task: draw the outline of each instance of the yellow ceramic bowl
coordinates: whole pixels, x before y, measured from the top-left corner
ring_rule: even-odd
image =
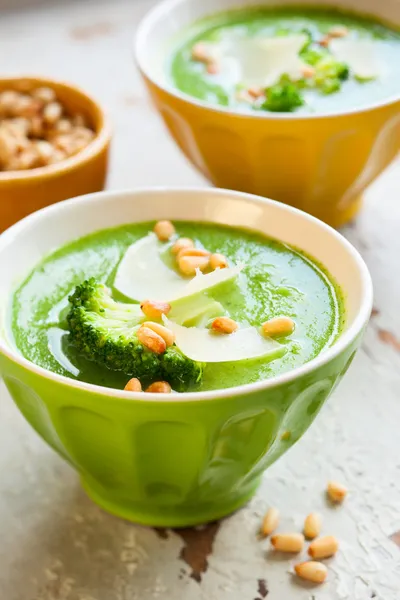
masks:
[[[198,19],[217,12],[257,4],[273,6],[278,0],[165,0],[147,15],[139,28],[136,40],[136,56],[139,67],[152,97],[170,132],[181,149],[197,168],[217,186],[248,192],[276,199],[300,208],[337,227],[345,223],[357,213],[364,190],[394,158],[400,148],[400,95],[361,109],[327,115],[263,114],[246,115],[200,101],[187,95],[172,87],[167,78],[166,58],[173,50],[178,34]],[[400,3],[392,0],[335,0],[335,7],[371,15],[400,26]],[[279,0],[279,6],[307,4],[307,0]],[[316,4],[329,7],[329,1],[319,0]]]
[[[83,113],[97,134],[94,140],[80,153],[59,163],[31,170],[0,172],[0,230],[4,230],[17,221],[31,213],[50,204],[72,197],[103,190],[106,178],[111,131],[107,120],[101,107],[89,96],[78,88],[68,84],[46,79],[33,77],[0,78],[0,92],[8,89],[25,91],[42,86],[54,88],[60,101],[70,113]]]

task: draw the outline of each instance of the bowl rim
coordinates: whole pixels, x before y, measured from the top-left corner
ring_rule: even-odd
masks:
[[[138,26],[133,43],[133,50],[136,64],[142,75],[154,85],[163,91],[197,108],[207,109],[214,113],[239,117],[245,119],[278,120],[308,120],[329,119],[362,114],[381,108],[390,106],[400,101],[400,92],[380,101],[357,108],[344,109],[339,112],[326,112],[305,114],[301,113],[275,113],[256,111],[249,113],[207,102],[196,98],[182,91],[167,82],[163,82],[160,77],[153,77],[147,68],[145,62],[147,37],[154,24],[167,15],[175,8],[185,4],[189,0],[161,0],[143,16]],[[319,3],[306,0],[301,6],[317,7]],[[254,0],[254,7],[263,5],[263,0]],[[279,0],[274,1],[279,5]]]
[[[34,83],[48,87],[59,86],[73,91],[73,93],[90,101],[93,105],[92,114],[96,114],[99,119],[99,127],[93,140],[82,150],[75,155],[65,159],[58,163],[32,169],[28,169],[20,171],[0,171],[0,185],[21,182],[27,183],[41,179],[50,179],[72,170],[78,166],[88,163],[94,156],[99,154],[110,142],[112,134],[112,127],[107,113],[98,101],[80,87],[67,81],[55,79],[48,77],[31,75],[13,75],[0,77],[0,83],[9,82],[12,87],[12,82],[20,82]]]
[[[216,390],[183,393],[173,392],[166,398],[162,397],[162,402],[173,402],[227,399],[264,391],[292,382],[322,367],[340,355],[360,334],[369,320],[372,308],[373,292],[371,276],[362,257],[352,244],[338,232],[327,224],[296,208],[267,198],[225,189],[213,189],[213,193],[228,198],[233,197],[257,204],[278,205],[280,210],[295,213],[302,219],[309,220],[337,239],[352,257],[360,273],[363,292],[359,308],[352,324],[330,347],[305,364],[281,374],[262,381]],[[91,204],[93,211],[97,205],[96,199],[111,198],[115,201],[127,195],[180,194],[189,194],[203,195],[210,190],[204,186],[191,188],[153,187],[101,192],[85,195],[53,204],[29,215],[12,226],[0,235],[0,254],[9,242],[13,242],[26,229],[50,214],[56,212],[66,206],[78,206],[86,203]],[[7,338],[3,329],[3,334],[0,338],[0,353],[4,354],[7,358],[21,367],[47,380],[85,392],[92,393],[127,402],[136,401],[160,401],[160,395],[156,393],[135,393],[82,382],[52,372],[31,362],[10,345],[7,344]]]

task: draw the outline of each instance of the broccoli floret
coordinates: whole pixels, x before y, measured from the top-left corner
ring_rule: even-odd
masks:
[[[266,90],[266,99],[260,107],[261,109],[273,112],[291,112],[304,104],[304,100],[297,86],[292,82],[291,82],[287,76],[283,76],[278,84],[271,87]]]
[[[193,386],[201,382],[203,374],[204,364],[188,359],[176,346],[172,346],[165,352],[161,359],[162,378],[170,383],[173,389],[179,392],[183,391],[189,387]]]
[[[340,90],[342,81],[348,80],[349,74],[349,68],[345,63],[337,61],[332,55],[327,55],[320,60],[315,66],[316,72],[315,71],[314,82],[316,87],[320,89],[324,93],[329,94]]]
[[[328,55],[327,50],[320,48],[312,48],[312,47],[302,51],[300,55],[303,61],[307,63],[312,66],[316,66],[322,59]]]
[[[146,319],[138,304],[127,304],[114,301],[106,287],[92,278],[79,285],[69,299],[70,309],[67,320],[71,343],[88,359],[104,366],[113,371],[121,371],[127,375],[139,378],[145,386],[154,381],[163,379],[169,382],[173,388],[182,391],[201,380],[203,366],[186,357],[176,347],[169,347],[164,354],[156,354],[145,347],[138,339],[136,333],[141,323]]]

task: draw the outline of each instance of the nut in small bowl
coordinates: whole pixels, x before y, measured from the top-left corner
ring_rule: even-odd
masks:
[[[0,78],[0,230],[5,229],[16,221],[49,204],[75,196],[103,190],[106,178],[109,146],[111,135],[109,124],[101,107],[87,94],[72,85],[42,78]]]

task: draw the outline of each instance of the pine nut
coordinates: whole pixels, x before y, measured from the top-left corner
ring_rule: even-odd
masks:
[[[308,554],[314,559],[320,559],[327,558],[334,555],[338,551],[339,545],[338,540],[333,536],[324,536],[326,537],[319,538],[313,541],[310,545],[308,550]]]
[[[43,165],[47,165],[50,161],[52,156],[53,156],[54,150],[53,146],[48,142],[43,140],[38,140],[35,145],[37,152],[41,162]]]
[[[0,93],[0,112],[1,116],[9,116],[12,112],[15,105],[18,101],[20,95],[18,92],[11,90],[6,90]]]
[[[189,238],[188,238],[182,237],[184,238],[179,238],[174,244],[171,249],[172,253],[174,254],[178,254],[181,250],[194,247],[194,241]]]
[[[342,503],[344,500],[348,492],[347,488],[342,484],[338,482],[334,481],[328,481],[327,492],[328,496],[332,502],[337,503]]]
[[[319,514],[315,513],[311,513],[306,517],[304,525],[304,534],[307,539],[313,539],[317,537],[320,533],[321,529],[321,518]]]
[[[140,305],[141,309],[146,316],[150,319],[161,319],[161,315],[167,315],[171,309],[170,304],[163,302],[147,300]]]
[[[167,347],[169,347],[173,345],[175,341],[175,334],[170,330],[161,324],[150,321],[151,322],[144,322],[142,327],[146,327],[150,329],[160,336],[164,340]]]
[[[171,221],[167,220],[161,220],[156,223],[154,227],[154,231],[160,241],[166,241],[170,239],[175,233],[175,228]]]
[[[247,92],[250,97],[254,99],[257,99],[263,96],[264,94],[263,88],[254,86],[247,89]]]
[[[34,137],[39,138],[43,137],[44,132],[43,121],[41,117],[37,116],[31,118],[30,125],[30,134]]]
[[[13,114],[18,117],[24,117],[31,118],[38,115],[42,107],[42,103],[36,99],[32,98],[31,96],[25,95],[20,95],[17,102],[13,107]]]
[[[54,130],[55,128],[56,132],[61,134],[70,133],[72,130],[72,124],[68,119],[65,118],[61,119],[54,125]]]
[[[81,114],[77,114],[73,116],[72,121],[74,126],[79,127],[87,127],[87,125],[86,118]]]
[[[211,329],[216,332],[224,334],[231,334],[238,330],[238,324],[232,319],[228,317],[217,317],[212,321],[211,325]]]
[[[61,105],[57,102],[51,102],[44,107],[43,113],[43,117],[46,123],[53,125],[59,120],[62,115],[63,110]]]
[[[349,33],[349,29],[345,26],[339,25],[333,27],[329,29],[328,33],[329,37],[334,38],[339,38],[346,37]]]
[[[150,350],[155,353],[158,354],[164,353],[166,349],[166,343],[164,339],[152,329],[148,327],[142,326],[137,330],[137,336],[140,342]]]
[[[280,337],[287,336],[293,333],[295,327],[295,323],[291,318],[287,317],[276,317],[267,321],[262,324],[262,330],[265,336],[270,337]]]
[[[141,392],[142,391],[142,387],[140,381],[136,378],[131,378],[127,383],[124,388],[125,391],[137,392]]]
[[[169,383],[164,381],[159,381],[161,382],[155,382],[148,387],[145,391],[145,392],[150,393],[171,393],[172,389]]]
[[[213,63],[212,58],[209,51],[204,43],[200,41],[193,46],[191,54],[192,60],[205,63]]]
[[[195,256],[206,257],[210,257],[211,253],[209,251],[199,248],[190,247],[186,247],[179,251],[178,256],[178,260],[181,258],[185,256]]]
[[[212,270],[214,270],[218,268],[222,269],[228,267],[228,262],[225,256],[221,254],[217,253],[211,255],[210,260],[210,266]]]
[[[185,275],[190,276],[188,275],[194,276],[198,268],[201,272],[207,269],[209,265],[209,256],[184,256],[178,259],[178,265],[181,272]]]
[[[325,565],[319,562],[309,561],[307,562],[300,563],[294,566],[294,569],[297,576],[305,580],[310,581],[316,583],[323,583],[326,579],[328,571]]]
[[[32,96],[46,104],[52,102],[56,99],[56,95],[53,89],[48,87],[39,87],[41,88],[37,88],[32,92]]]
[[[220,68],[217,62],[208,62],[206,69],[207,73],[213,75],[218,74],[220,70]]]
[[[304,65],[302,68],[302,74],[304,78],[312,78],[315,74],[315,69],[310,65]]]
[[[288,553],[296,553],[300,552],[303,548],[304,542],[304,536],[299,533],[289,533],[285,534],[278,534],[271,537],[271,543],[275,550]]]
[[[267,537],[278,527],[279,521],[279,512],[276,508],[272,507],[268,509],[268,510],[264,517],[261,527],[260,532],[263,537]]]
[[[331,40],[332,39],[331,36],[327,35],[326,35],[318,42],[320,46],[326,48],[328,47]]]

